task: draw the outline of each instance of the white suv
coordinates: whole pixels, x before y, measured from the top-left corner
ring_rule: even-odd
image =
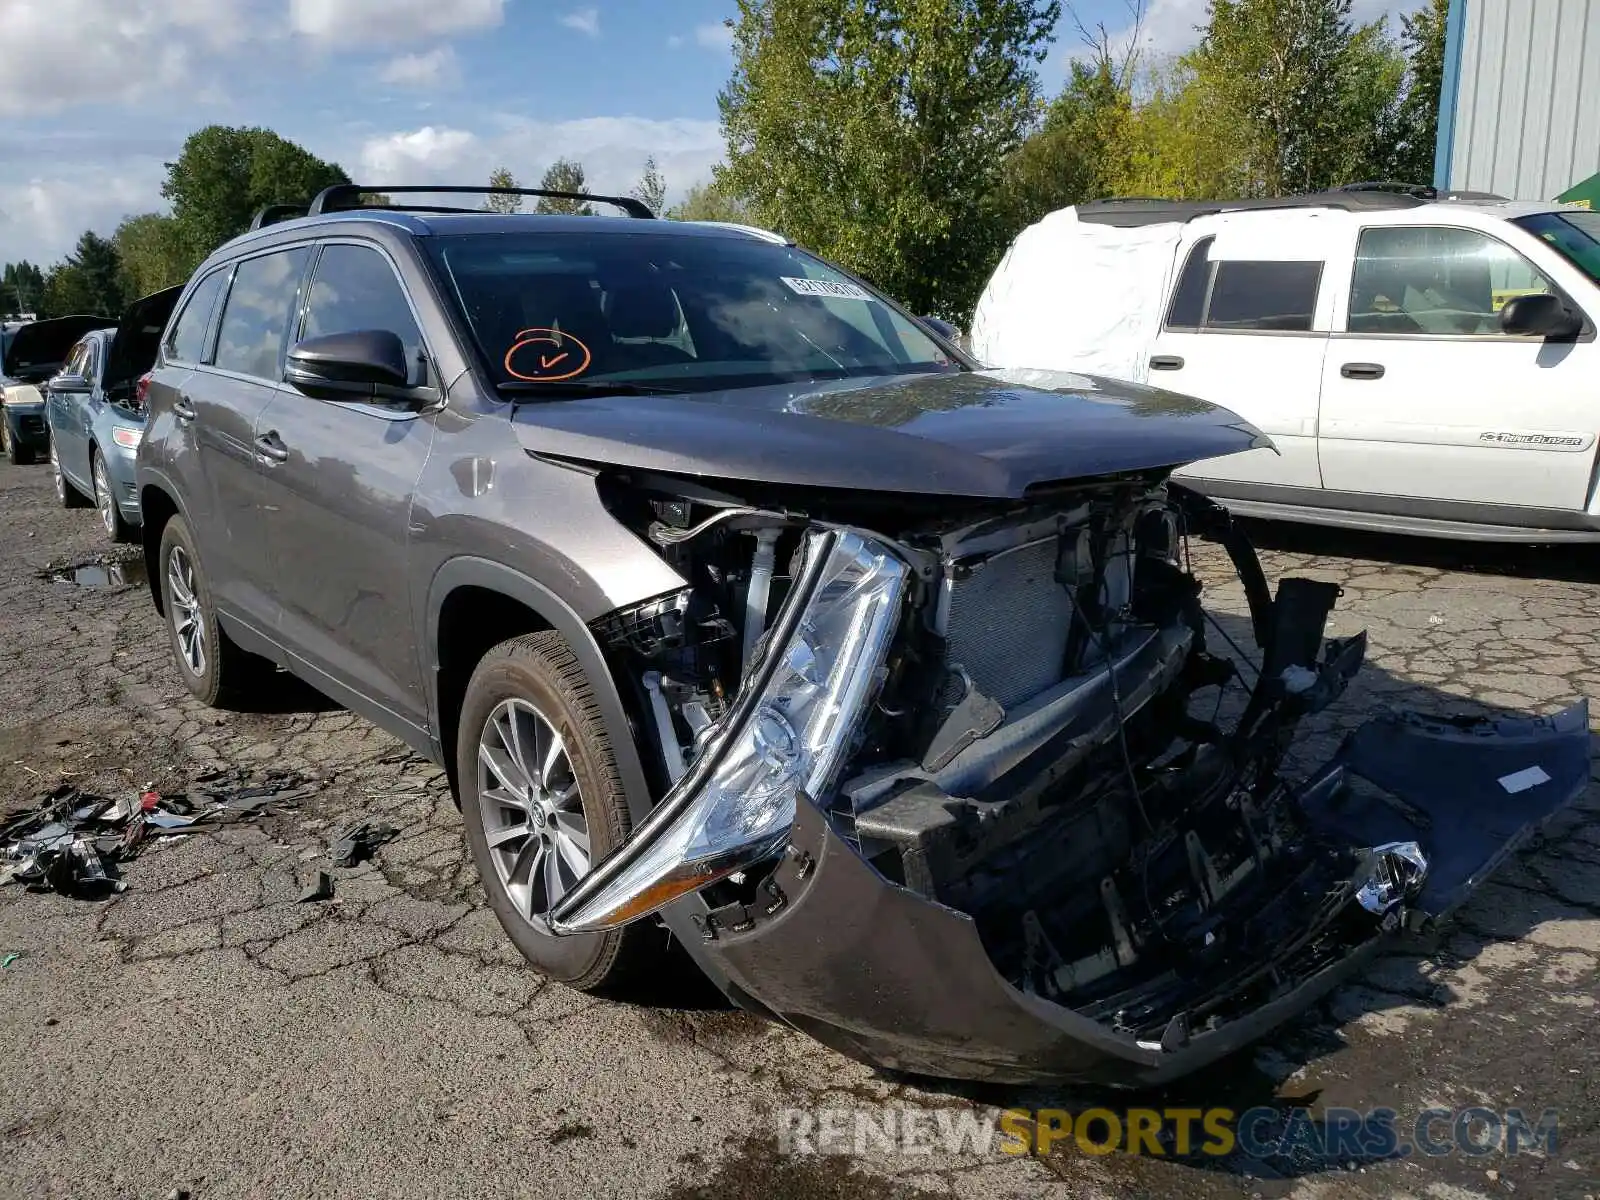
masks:
[[[1600,213],[1559,205],[1472,199],[1430,200],[1412,194],[1356,190],[1282,200],[1246,202],[1105,201],[1052,215],[1022,234],[991,281],[974,322],[973,352],[995,366],[1088,370],[1146,381],[1230,407],[1270,435],[1275,447],[1198,463],[1178,473],[1240,514],[1482,540],[1600,541],[1597,446],[1600,416]]]

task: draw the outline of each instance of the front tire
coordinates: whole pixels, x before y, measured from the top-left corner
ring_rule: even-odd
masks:
[[[123,518],[111,484],[103,455],[95,448],[91,453],[91,476],[94,493],[94,502],[98,510],[102,526],[112,542],[120,544],[134,541],[135,529]],[[54,461],[54,445],[52,441],[52,461]]]
[[[61,468],[55,442],[52,437],[49,453],[49,463],[52,473],[54,489],[58,503],[64,508],[72,509],[86,506],[89,502],[65,476]]]
[[[181,517],[173,516],[163,528],[157,560],[170,642],[180,676],[193,695],[210,707],[227,707],[240,697],[263,661],[237,647],[219,625],[209,583],[203,572],[191,532]]]
[[[10,428],[9,420],[0,419],[0,442],[3,446],[7,459],[14,465],[30,465],[33,461],[33,454],[31,450],[21,447]]]
[[[612,990],[636,980],[661,961],[668,939],[652,921],[595,934],[556,937],[543,918],[582,874],[620,845],[632,828],[625,793],[591,687],[571,651],[556,633],[542,632],[511,639],[492,650],[480,662],[467,686],[458,728],[457,763],[460,797],[468,843],[495,914],[515,945],[542,974],[585,991]]]

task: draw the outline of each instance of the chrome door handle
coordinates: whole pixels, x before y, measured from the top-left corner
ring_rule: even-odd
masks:
[[[180,395],[173,405],[172,411],[176,418],[185,423],[193,421],[197,415],[190,403],[189,397],[185,395]]]
[[[266,465],[285,462],[289,456],[289,450],[275,431],[270,431],[255,439],[255,447],[258,459]]]

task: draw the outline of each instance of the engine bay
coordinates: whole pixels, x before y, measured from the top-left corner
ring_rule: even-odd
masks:
[[[666,795],[715,738],[800,570],[807,532],[832,525],[871,529],[913,568],[906,613],[836,792],[813,798],[831,825],[887,882],[972,918],[994,968],[1015,987],[1151,1045],[1171,1045],[1269,1001],[1405,917],[1427,865],[1391,848],[1363,847],[1328,829],[1278,770],[1298,719],[1336,699],[1362,662],[1365,638],[1324,639],[1338,586],[1289,578],[1272,597],[1253,552],[1222,510],[1156,476],[1107,479],[1053,490],[1025,503],[924,506],[820,495],[806,509],[627,477],[602,482],[607,505],[690,583],[684,590],[610,615],[595,626],[619,679],[632,689],[640,739],[655,744],[658,795]],[[1223,543],[1245,583],[1260,659],[1214,655],[1187,539],[1201,533]],[[703,889],[703,931],[748,930],[762,919],[760,870]],[[1225,728],[1215,720],[1230,690],[1239,715]]]

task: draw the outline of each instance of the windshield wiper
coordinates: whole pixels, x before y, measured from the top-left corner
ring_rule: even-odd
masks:
[[[499,393],[514,396],[519,400],[546,397],[554,399],[605,395],[624,396],[678,395],[683,394],[683,389],[626,381],[617,381],[574,379],[548,382],[513,380],[497,382],[495,386]]]

